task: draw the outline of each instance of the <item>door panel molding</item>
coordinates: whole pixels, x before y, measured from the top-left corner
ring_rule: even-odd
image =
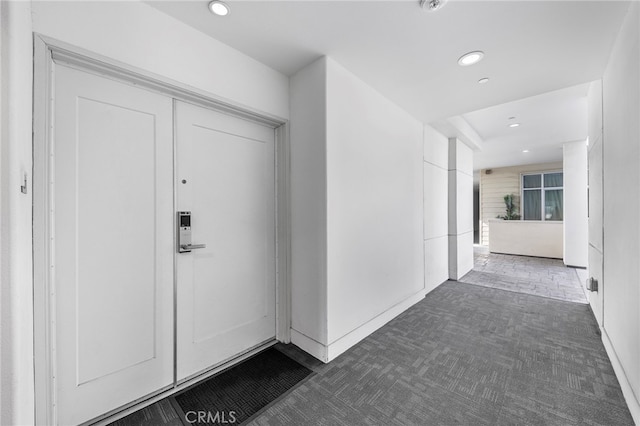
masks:
[[[52,163],[49,148],[52,141],[53,125],[53,100],[54,64],[60,64],[153,91],[176,100],[180,100],[272,127],[275,131],[276,189],[276,338],[286,343],[290,342],[290,255],[290,189],[288,120],[228,100],[170,79],[91,52],[55,39],[34,33],[34,77],[33,166],[33,229],[34,347],[35,390],[36,424],[54,424],[56,418],[54,382],[55,344],[53,340],[54,321],[51,315],[55,305],[55,298],[52,293],[50,264],[53,257],[48,244],[52,223],[47,207],[50,201],[49,178]],[[153,394],[126,405],[129,413],[142,404],[149,404],[212,374],[249,355],[245,354],[239,358],[177,385],[167,389],[160,389]],[[121,416],[111,412],[99,417]]]

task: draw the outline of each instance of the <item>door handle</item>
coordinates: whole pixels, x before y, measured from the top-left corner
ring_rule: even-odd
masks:
[[[179,253],[190,252],[195,249],[201,249],[206,248],[206,244],[192,244],[191,215],[191,211],[179,211],[177,214],[177,219],[176,223],[177,227],[177,246]]]
[[[206,248],[206,244],[182,244],[184,245],[180,245],[180,248],[185,251],[190,251],[194,249],[201,249]]]

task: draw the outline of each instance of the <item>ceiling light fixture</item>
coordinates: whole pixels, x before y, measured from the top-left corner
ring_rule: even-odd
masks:
[[[515,128],[520,126],[520,123],[511,123],[513,124],[509,124],[510,129],[511,128]]]
[[[459,58],[457,63],[461,66],[469,66],[475,64],[480,61],[483,57],[484,56],[484,52],[480,51],[474,51],[467,53]]]
[[[480,84],[484,84],[488,82],[489,80],[489,78],[485,78],[487,77],[483,78],[482,78],[478,80],[479,85]]]
[[[215,0],[210,2],[208,6],[210,11],[214,14],[218,16],[226,16],[230,13],[230,9],[228,5],[221,1]]]
[[[529,151],[530,150],[526,149],[521,152],[525,153],[529,153]]]
[[[420,6],[424,9],[430,11],[436,11],[440,9],[444,6],[447,1],[448,0],[420,0]]]

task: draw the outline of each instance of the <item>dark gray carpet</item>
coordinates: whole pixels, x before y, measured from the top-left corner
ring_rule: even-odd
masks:
[[[432,292],[422,301],[327,365],[310,365],[316,374],[252,421],[254,425],[580,425],[633,425],[633,421],[624,401],[621,390],[599,336],[597,325],[587,305],[559,301],[547,298],[454,282],[447,282]],[[287,351],[298,354],[302,361],[306,357],[289,344]]]

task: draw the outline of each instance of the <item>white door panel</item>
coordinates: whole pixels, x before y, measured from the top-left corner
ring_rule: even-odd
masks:
[[[272,128],[181,102],[176,102],[177,166],[176,178],[178,211],[191,211],[192,244],[206,244],[206,248],[178,254],[177,305],[177,370],[178,381],[187,378],[237,355],[275,336],[275,251],[274,132]]]
[[[173,249],[172,106],[171,99],[124,84],[58,65],[55,74],[55,121],[51,194],[53,273],[55,300],[56,406],[58,424],[74,424],[83,422],[172,384],[173,352]]]

